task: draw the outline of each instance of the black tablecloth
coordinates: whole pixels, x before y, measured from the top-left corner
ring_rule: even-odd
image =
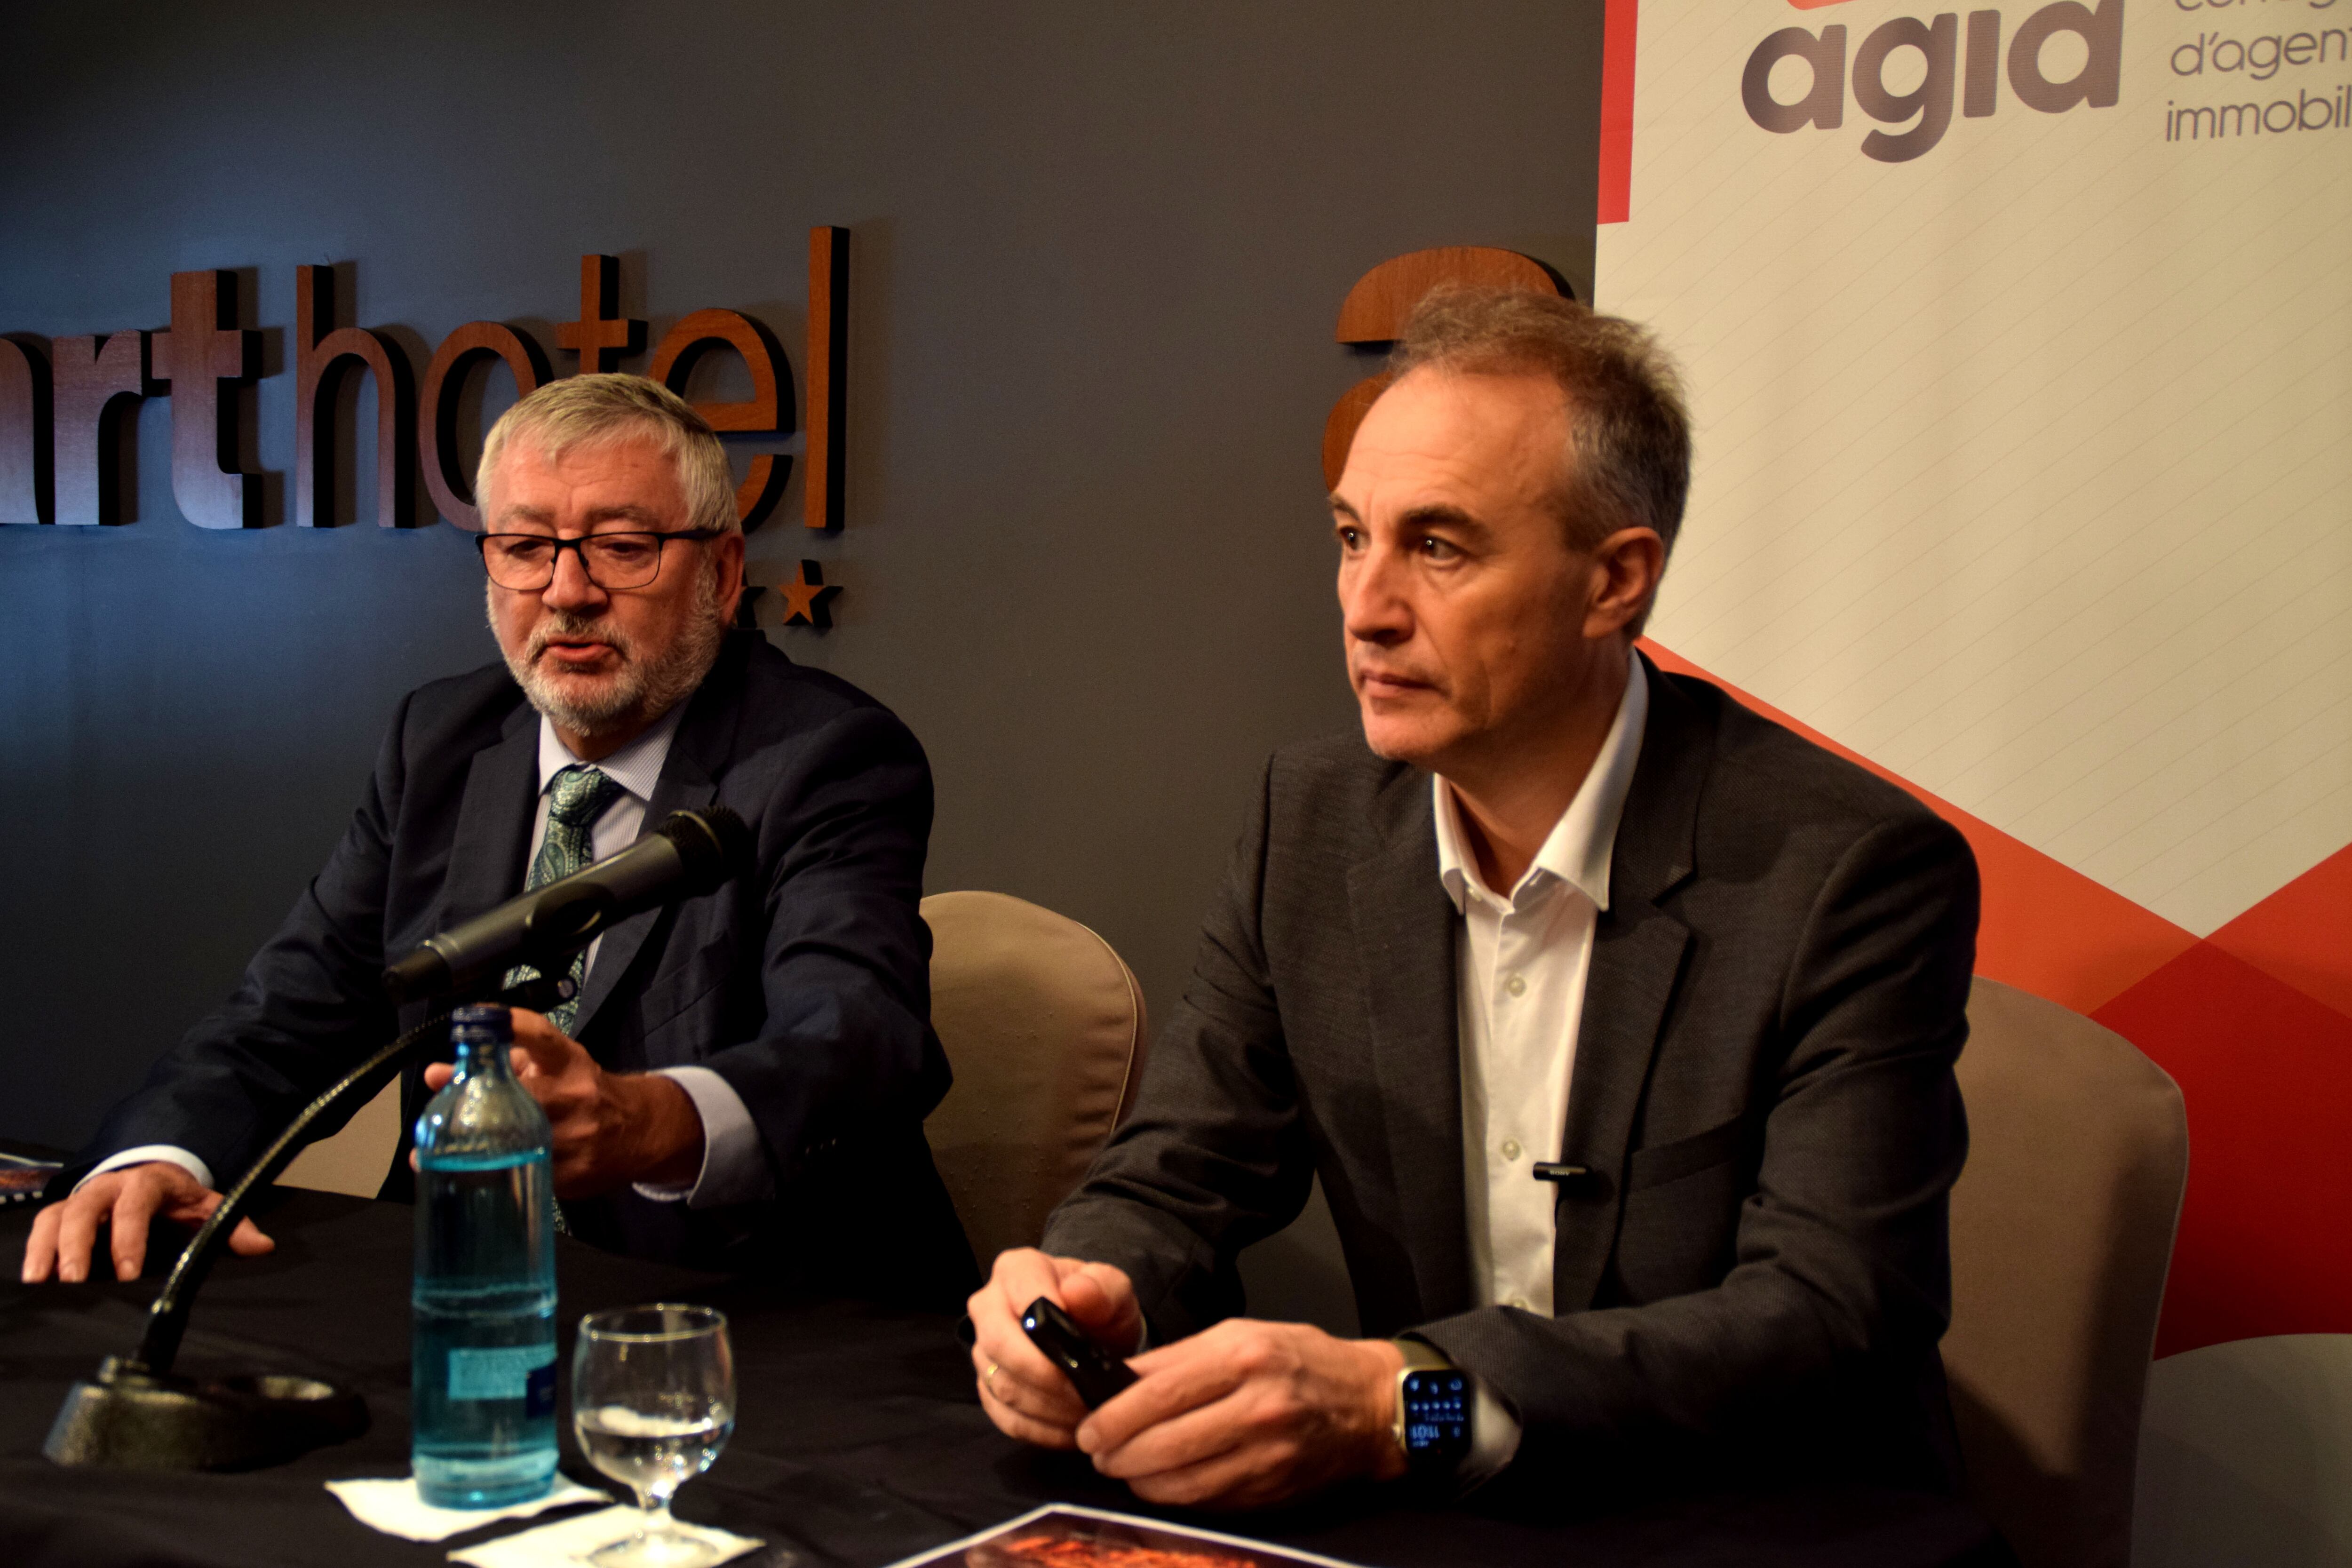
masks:
[[[284,1369],[324,1376],[364,1390],[373,1419],[364,1436],[276,1468],[233,1476],[58,1469],[38,1452],[60,1398],[105,1355],[131,1350],[168,1258],[161,1243],[142,1282],[25,1287],[13,1283],[30,1213],[17,1208],[0,1221],[0,1563],[10,1565],[405,1565],[441,1564],[449,1547],[520,1528],[509,1522],[437,1545],[405,1542],[362,1528],[320,1485],[325,1479],[407,1473],[409,1209],[319,1194],[285,1193],[262,1218],[279,1247],[265,1259],[224,1259],[197,1305],[179,1368],[195,1374]],[[677,1514],[789,1547],[808,1565],[879,1565],[987,1527],[1051,1500],[1148,1513],[1126,1490],[1066,1456],[1039,1454],[1001,1437],[984,1419],[948,1319],[852,1303],[822,1303],[598,1253],[563,1239],[559,1248],[562,1364],[568,1373],[572,1322],[589,1310],[661,1299],[707,1301],[730,1312],[738,1360],[740,1426],[715,1468],[680,1493]],[[1195,1520],[1368,1564],[2009,1564],[2008,1552],[1975,1515],[1950,1500],[1897,1493],[1843,1491],[1761,1497],[1723,1496],[1538,1521],[1399,1506],[1356,1493],[1285,1515]],[[565,1431],[563,1469],[589,1484],[604,1484],[573,1448]]]

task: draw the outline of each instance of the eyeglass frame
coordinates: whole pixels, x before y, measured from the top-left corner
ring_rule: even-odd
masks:
[[[490,581],[497,586],[516,593],[543,592],[552,584],[563,551],[572,551],[586,580],[604,593],[631,592],[649,586],[659,579],[666,543],[672,539],[700,542],[726,536],[732,530],[704,528],[670,531],[634,530],[610,530],[569,537],[525,532],[481,532],[474,535],[478,556]],[[656,564],[653,573],[644,582],[617,587],[601,584],[589,567],[585,547],[596,539],[623,538],[655,540]],[[548,563],[546,581],[530,588],[514,587],[499,582],[488,565],[488,546],[495,539],[527,539],[550,542],[553,548]]]

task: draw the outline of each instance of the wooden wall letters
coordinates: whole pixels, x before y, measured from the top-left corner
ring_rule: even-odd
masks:
[[[59,338],[52,342],[54,521],[61,525],[91,525],[125,521],[123,498],[118,496],[122,416],[134,401],[162,390],[150,374],[151,333],[131,330],[108,335]]]
[[[1566,293],[1566,289],[1546,266],[1517,252],[1483,247],[1447,247],[1417,251],[1389,259],[1360,277],[1343,300],[1334,333],[1338,342],[1368,348],[1395,342],[1412,310],[1433,288],[1447,283]],[[1385,373],[1363,379],[1344,393],[1328,416],[1322,447],[1322,468],[1327,488],[1337,488],[1356,428],[1389,381]]]
[[[619,266],[616,257],[592,255],[581,258],[580,319],[558,325],[558,347],[579,353],[579,371],[583,374],[609,372],[617,368],[617,358],[642,351],[646,324],[642,320],[617,318]]]
[[[0,337],[0,523],[86,525],[126,521],[130,498],[119,495],[124,414],[142,396],[172,396],[173,497],[189,522],[206,528],[250,528],[263,523],[261,475],[243,470],[236,387],[261,374],[261,331],[236,325],[236,274],[197,269],[172,275],[170,329],[58,338],[45,359],[37,342]],[[546,351],[526,332],[492,321],[469,321],[441,341],[418,384],[399,344],[386,331],[337,325],[331,268],[298,267],[294,301],[295,462],[289,520],[302,528],[333,525],[334,395],[342,378],[363,371],[374,377],[377,408],[375,522],[389,528],[412,521],[415,472],[440,517],[468,530],[480,527],[457,427],[467,377],[496,356],[525,394],[552,379]],[[824,226],[811,230],[806,349],[808,401],[805,521],[813,529],[842,526],[847,369],[848,230]],[[766,326],[733,310],[701,310],[682,318],[656,348],[647,373],[675,388],[684,386],[698,356],[723,344],[742,357],[752,377],[750,399],[696,405],[719,432],[782,433],[793,427],[791,363]],[[603,371],[644,350],[646,322],[619,315],[619,261],[609,255],[582,257],[578,318],[557,325],[557,346],[578,353],[581,371]],[[736,500],[746,527],[755,526],[779,501],[792,466],[788,454],[755,454]]]
[[[409,455],[414,439],[415,401],[409,363],[398,343],[381,332],[352,327],[329,330],[333,317],[333,270],[322,265],[297,267],[295,353],[296,391],[296,468],[293,522],[301,528],[331,523],[333,437],[331,402],[341,373],[362,367],[374,375],[377,405],[376,522],[381,528],[410,524],[414,491]]]
[[[252,381],[260,372],[261,333],[236,328],[236,278],[230,271],[205,269],[173,274],[171,287],[172,329],[152,337],[152,374],[173,387],[173,486],[174,500],[188,521],[204,528],[250,528],[260,525],[262,491],[257,476],[240,471],[235,397],[224,398],[220,383]]]
[[[837,530],[844,522],[847,364],[847,321],[849,230],[836,226],[821,226],[811,230],[807,294],[807,433],[803,523],[811,529]]]
[[[52,515],[47,444],[39,437],[49,422],[49,382],[47,363],[34,348],[0,337],[0,522],[39,523]]]
[[[456,421],[462,383],[469,370],[494,355],[504,361],[521,395],[552,379],[548,361],[537,342],[499,323],[475,321],[454,330],[440,344],[428,365],[420,392],[419,454],[427,490],[441,516],[462,529],[478,531],[481,525],[472,492],[473,475],[458,472]]]
[[[783,427],[782,404],[779,394],[780,379],[789,374],[781,347],[763,325],[736,311],[714,309],[696,311],[679,321],[656,349],[646,374],[682,395],[695,361],[709,348],[720,342],[732,347],[750,367],[754,395],[741,403],[698,402],[692,405],[718,432],[773,432]],[[737,491],[738,516],[747,530],[757,527],[780,498],[789,473],[790,456],[763,454],[753,457],[749,474]]]

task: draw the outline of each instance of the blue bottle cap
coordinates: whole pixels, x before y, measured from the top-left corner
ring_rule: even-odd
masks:
[[[452,1030],[494,1030],[501,1034],[511,1035],[510,1010],[505,1005],[491,1004],[474,1004],[453,1008],[450,1017]]]

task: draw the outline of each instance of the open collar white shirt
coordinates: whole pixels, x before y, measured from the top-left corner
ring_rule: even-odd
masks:
[[[1635,656],[1616,715],[1587,776],[1524,875],[1506,896],[1486,887],[1466,839],[1452,785],[1441,776],[1433,779],[1440,881],[1463,920],[1455,935],[1465,1206],[1475,1300],[1551,1316],[1556,1188],[1533,1175],[1535,1163],[1559,1159],[1598,914],[1609,907],[1610,867],[1618,826],[1647,721],[1646,677]]]

